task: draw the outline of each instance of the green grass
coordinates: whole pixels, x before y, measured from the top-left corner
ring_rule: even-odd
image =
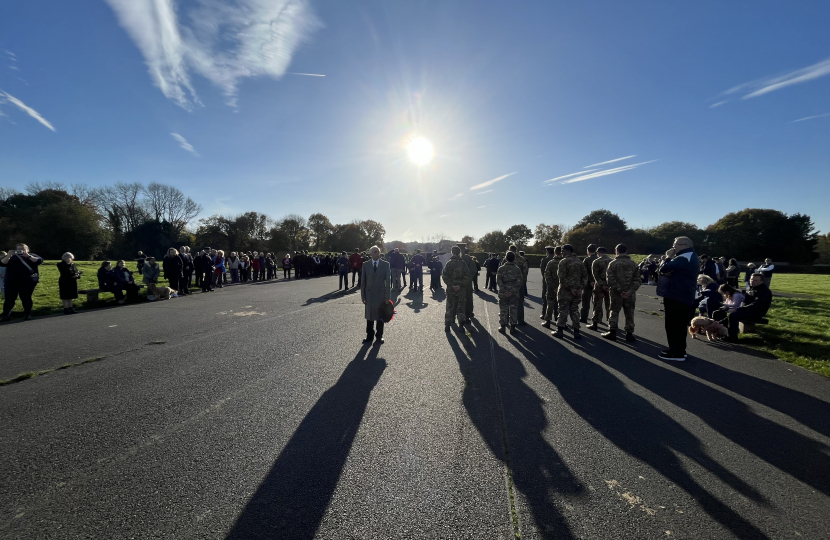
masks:
[[[821,374],[830,378],[830,276],[815,275],[778,274],[772,278],[772,289],[774,293],[789,293],[805,295],[805,298],[794,298],[774,297],[768,314],[769,324],[757,326],[757,334],[741,334],[739,340],[743,344],[774,355],[782,360]]]

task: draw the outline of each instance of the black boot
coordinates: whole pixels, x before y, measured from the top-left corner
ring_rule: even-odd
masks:
[[[499,330],[500,332],[504,332],[506,328],[506,325],[504,324],[500,324],[499,326]]]
[[[598,325],[596,322],[592,322],[592,324],[588,326],[587,325],[587,329],[595,331],[598,330]]]
[[[556,331],[551,332],[553,336],[554,337],[558,338],[562,338],[564,337],[563,330],[561,327],[557,327]]]
[[[610,329],[609,331],[601,334],[602,337],[611,341],[616,341],[617,337],[617,329]]]
[[[581,337],[582,337],[579,329],[578,328],[574,328],[573,331],[573,339],[578,340],[576,339],[581,339]]]
[[[626,336],[625,340],[628,342],[636,342],[636,339],[633,333],[634,332],[626,332]]]
[[[545,328],[550,328],[551,321],[545,321],[540,325]]]
[[[64,315],[70,315],[71,313],[70,309],[68,308],[64,308],[63,311]]]
[[[515,334],[516,330],[516,325],[511,325],[510,328],[510,335]]]

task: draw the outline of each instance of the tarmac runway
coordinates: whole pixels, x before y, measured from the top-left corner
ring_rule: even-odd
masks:
[[[337,277],[246,284],[171,300],[0,325],[0,379],[102,356],[102,360],[0,387],[0,539],[82,538],[467,539],[726,539],[830,539],[830,380],[746,348],[691,340],[687,363],[667,363],[656,358],[666,339],[653,286],[638,291],[637,343],[609,342],[583,328],[583,340],[556,339],[539,326],[541,275],[532,268],[524,325],[516,335],[498,333],[498,300],[487,290],[475,295],[474,326],[443,332],[444,294],[402,295],[382,346],[363,346],[365,323],[359,293],[336,293]]]

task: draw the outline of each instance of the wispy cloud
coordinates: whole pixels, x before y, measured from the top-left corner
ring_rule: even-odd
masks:
[[[727,104],[727,100],[723,100],[710,105],[710,108],[716,108],[725,104],[726,102]]]
[[[824,113],[826,114],[815,115],[802,118],[793,121],[790,123],[795,123],[813,119],[821,118],[826,117],[830,117],[830,113]]]
[[[477,190],[494,184],[502,180],[518,173],[519,172],[513,172],[485,182],[476,185],[471,187],[470,190]]]
[[[238,84],[242,78],[264,76],[279,79],[285,74],[295,50],[320,24],[307,3],[301,0],[201,0],[183,14],[182,20],[190,22],[188,27],[179,20],[174,0],[106,0],[113,10],[121,25],[128,33],[143,55],[153,82],[167,98],[187,110],[201,103],[190,80],[190,69],[202,75],[222,90],[231,106],[236,106]]]
[[[658,160],[651,160],[645,162],[604,170],[576,177],[562,182],[562,184],[568,184],[583,181],[590,179],[618,173],[638,168],[643,165],[657,161]]]
[[[287,74],[303,76],[321,77],[325,77],[327,75],[321,74],[306,73],[294,72],[290,72]]]
[[[572,176],[583,175],[600,169],[591,169],[591,170],[572,173],[558,177],[544,181],[543,183],[552,183],[562,179],[572,177]]]
[[[488,190],[487,190],[479,192],[478,195],[489,193],[493,191],[492,189]]]
[[[181,148],[197,156],[199,155],[195,150],[193,146],[181,135],[177,133],[170,132],[171,136],[178,142]]]
[[[492,205],[488,205],[478,206],[477,209],[481,209],[493,206],[495,205],[490,204]]]
[[[743,94],[740,99],[745,100],[761,96],[774,91],[790,86],[810,81],[825,76],[830,75],[830,57],[813,65],[790,72],[779,76],[762,78],[735,86],[721,93],[718,97],[731,96],[737,94]],[[715,107],[723,104],[728,100],[722,100],[709,107]]]
[[[630,155],[628,156],[627,156],[598,163],[584,167],[582,167],[586,169],[589,168],[596,167],[620,161],[629,159],[637,156],[635,155]]]
[[[38,112],[10,94],[0,91],[0,104],[5,103],[10,103],[49,129],[54,132],[56,131],[53,125],[47,120],[41,116]]]
[[[447,199],[449,201],[457,200],[458,199],[463,196],[463,193],[457,193],[457,194]]]

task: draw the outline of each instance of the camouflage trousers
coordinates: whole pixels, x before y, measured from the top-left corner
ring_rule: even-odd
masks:
[[[593,294],[593,307],[592,322],[596,324],[602,321],[603,315],[603,304],[605,307],[605,314],[610,317],[610,302],[609,291],[604,290],[601,285],[596,285]]]
[[[580,315],[579,310],[582,299],[582,295],[575,296],[569,291],[560,290],[558,293],[558,304],[559,312],[557,320],[557,326],[564,329],[567,325],[567,321],[569,314],[571,319],[573,329],[580,329],[580,323],[579,325]]]
[[[520,296],[519,291],[512,291],[511,296],[506,298],[501,294],[499,296],[499,321],[501,325],[514,325],[518,324],[518,308],[520,300]]]
[[[451,324],[457,316],[459,324],[466,322],[466,300],[467,300],[465,288],[462,286],[458,291],[454,291],[451,285],[447,287],[445,324]]]
[[[619,313],[621,308],[625,316],[625,331],[633,333],[635,328],[634,317],[636,298],[636,293],[631,293],[628,298],[623,298],[617,291],[611,291],[611,312],[609,322],[609,329],[614,330],[618,329]]]
[[[519,323],[525,323],[524,297],[525,298],[524,286],[520,290],[518,294],[517,319]]]
[[[559,313],[558,306],[558,299],[557,299],[555,290],[554,288],[553,294],[547,294],[545,298],[546,302],[543,313],[544,320],[548,321],[552,321],[556,322]]]
[[[471,281],[468,284],[462,287],[462,290],[465,294],[465,311],[466,319],[470,319],[473,315],[473,286]]]

